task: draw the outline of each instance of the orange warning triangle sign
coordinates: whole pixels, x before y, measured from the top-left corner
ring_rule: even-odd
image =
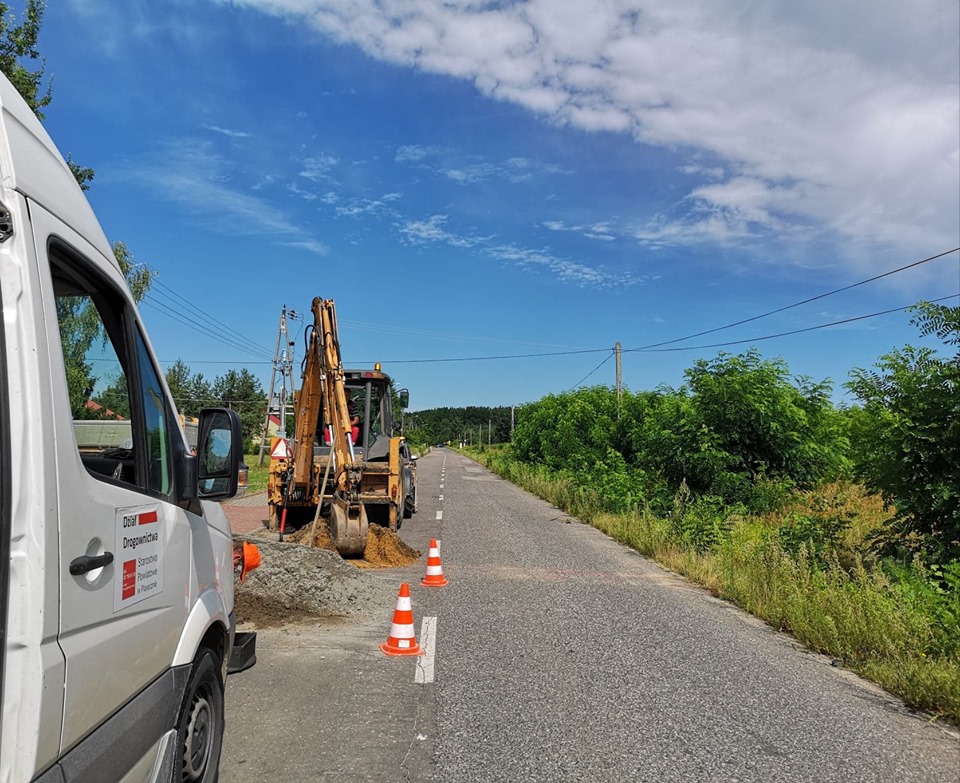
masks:
[[[290,455],[286,439],[281,438],[276,438],[274,443],[271,449],[270,456],[271,459],[288,459]]]

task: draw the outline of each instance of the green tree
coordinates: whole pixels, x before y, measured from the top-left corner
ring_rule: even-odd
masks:
[[[617,426],[617,404],[615,391],[605,386],[596,386],[548,396],[536,402],[519,408],[513,441],[517,456],[522,460],[541,463],[551,468],[581,471],[605,460],[609,449],[614,445]]]
[[[52,102],[52,78],[44,89],[45,59],[41,57],[37,46],[45,8],[43,0],[28,0],[18,23],[8,3],[0,1],[0,69],[7,77],[40,121],[45,119],[44,109]],[[72,159],[72,155],[67,154],[66,163],[83,191],[87,191],[96,174],[92,168],[81,166]]]
[[[44,109],[52,102],[52,80],[45,85],[45,59],[40,56],[38,44],[45,8],[43,0],[27,0],[19,20],[9,4],[0,0],[0,68],[40,121],[45,119]],[[85,405],[98,381],[85,357],[97,340],[105,339],[99,317],[89,300],[84,297],[64,297],[57,304],[68,385],[74,414],[78,416],[91,415]],[[148,266],[134,263],[132,254],[122,241],[112,245],[115,257],[135,300],[139,302],[150,287],[152,276]],[[68,153],[66,161],[81,189],[86,191],[95,175],[94,169],[78,165]]]
[[[847,386],[863,404],[851,414],[851,428],[857,474],[898,510],[887,548],[921,551],[937,562],[960,558],[960,349],[960,308],[921,303],[915,307],[912,322],[923,335],[936,335],[955,352],[946,358],[929,348],[908,345],[882,356],[873,370],[855,369]]]
[[[267,396],[259,380],[245,367],[238,371],[231,369],[223,376],[219,376],[214,379],[211,392],[218,405],[236,410],[242,422],[244,439],[248,449],[248,453],[252,453],[254,442],[259,443],[267,404]]]
[[[43,109],[52,101],[52,84],[42,87],[45,71],[45,59],[41,58],[37,46],[45,5],[41,0],[28,0],[18,25],[16,16],[7,2],[0,2],[0,68],[40,120],[44,119]],[[25,59],[33,68],[24,64]]]
[[[87,356],[97,343],[104,344],[107,339],[99,313],[88,295],[58,297],[56,305],[71,406],[75,419],[92,416],[86,406],[100,380]],[[118,242],[113,245],[113,251],[128,286],[136,301],[141,300],[149,288],[152,277],[151,270],[145,265],[135,263],[132,255],[123,243]]]
[[[194,372],[179,358],[165,373],[166,381],[178,410],[182,415],[196,417],[204,407],[212,406],[215,402],[211,384],[207,382],[202,374]]]
[[[841,418],[828,399],[831,388],[829,381],[815,383],[806,377],[791,380],[787,364],[781,359],[763,359],[754,348],[744,354],[733,356],[722,354],[710,361],[699,360],[685,373],[693,401],[694,416],[687,424],[686,434],[695,438],[687,447],[708,455],[716,471],[711,481],[714,494],[736,493],[735,484],[744,487],[759,478],[785,479],[807,489],[823,478],[836,476],[846,465],[846,449]]]

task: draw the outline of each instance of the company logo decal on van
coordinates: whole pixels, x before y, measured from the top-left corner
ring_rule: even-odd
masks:
[[[163,587],[162,572],[162,523],[157,506],[138,507],[118,509],[116,513],[116,542],[121,578],[116,581],[114,600],[114,613],[161,592]]]

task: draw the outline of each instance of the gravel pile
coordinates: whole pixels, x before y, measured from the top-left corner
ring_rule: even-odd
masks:
[[[257,536],[235,536],[235,540],[246,540],[256,544],[261,554],[261,565],[247,574],[245,581],[236,583],[236,608],[238,621],[261,627],[275,626],[293,620],[315,617],[341,616],[358,613],[371,604],[376,605],[392,590],[388,585],[345,561],[335,552],[303,546],[295,543],[279,543],[265,540]]]

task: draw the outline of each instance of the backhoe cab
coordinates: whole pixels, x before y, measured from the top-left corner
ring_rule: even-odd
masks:
[[[395,531],[404,519],[416,511],[416,462],[393,419],[393,382],[376,364],[373,370],[343,370],[333,300],[313,300],[314,323],[309,336],[301,388],[295,399],[295,437],[287,459],[271,459],[268,486],[271,530],[298,527],[314,519],[318,514],[327,521],[329,532],[339,553],[346,557],[363,555],[371,522]],[[401,408],[408,404],[408,390],[397,393]]]

